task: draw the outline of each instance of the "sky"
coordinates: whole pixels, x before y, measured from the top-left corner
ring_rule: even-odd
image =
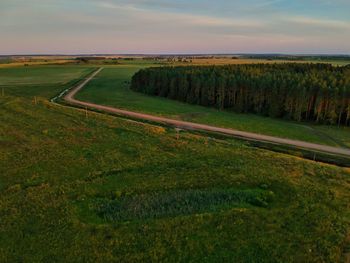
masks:
[[[0,54],[115,54],[170,54],[269,53],[312,54],[350,54],[350,0],[0,0]]]

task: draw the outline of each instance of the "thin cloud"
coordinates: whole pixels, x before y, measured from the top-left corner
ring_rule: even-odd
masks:
[[[175,22],[179,24],[186,24],[194,26],[200,26],[219,27],[221,26],[226,27],[230,26],[235,27],[251,27],[260,28],[264,26],[266,22],[257,20],[247,19],[237,19],[221,18],[212,16],[208,16],[189,14],[171,12],[159,11],[150,10],[137,7],[131,4],[117,4],[109,2],[100,2],[95,4],[101,8],[111,9],[115,9],[120,10],[126,12],[130,12],[131,15],[137,13],[140,20],[144,19],[144,20],[156,22]]]
[[[350,22],[337,20],[321,19],[314,18],[310,17],[296,16],[292,17],[288,17],[284,19],[285,21],[303,25],[311,26],[315,26],[329,28],[348,29],[350,29]]]
[[[271,1],[267,1],[260,3],[258,3],[257,6],[259,8],[263,7],[267,7],[278,4],[284,1],[282,0],[269,0]]]

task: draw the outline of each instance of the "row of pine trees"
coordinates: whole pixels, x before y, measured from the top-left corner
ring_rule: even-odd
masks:
[[[286,63],[284,64],[261,64],[214,66],[161,67],[144,69],[134,75],[131,84],[132,90],[152,95],[160,96],[188,103],[231,110],[241,113],[254,113],[272,117],[285,118],[297,121],[310,121],[320,123],[339,125],[350,125],[350,67],[336,67],[326,64],[308,64]]]

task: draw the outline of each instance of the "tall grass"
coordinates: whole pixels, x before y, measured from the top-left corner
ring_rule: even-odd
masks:
[[[141,194],[120,196],[113,200],[100,199],[95,206],[97,214],[107,221],[118,221],[144,219],[152,219],[166,217],[170,217],[200,213],[220,211],[234,207],[251,206],[267,207],[273,198],[273,192],[259,189],[240,190],[234,189],[189,189],[185,190],[175,190],[164,192],[157,192]]]

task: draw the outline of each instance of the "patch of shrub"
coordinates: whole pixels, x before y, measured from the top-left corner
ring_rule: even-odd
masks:
[[[124,221],[131,220],[170,217],[200,213],[220,211],[234,207],[250,206],[267,207],[273,198],[273,192],[260,189],[239,190],[235,189],[190,189],[186,190],[175,190],[164,192],[158,192],[141,194],[127,195],[120,194],[115,200],[105,199],[97,200],[95,207],[97,215],[107,221]]]

